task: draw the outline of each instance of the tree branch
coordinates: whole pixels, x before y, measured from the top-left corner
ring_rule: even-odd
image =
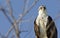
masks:
[[[39,0],[35,0],[28,10],[24,10],[26,11],[18,16],[20,16],[17,21],[18,25],[19,23],[26,14],[35,6],[38,1]]]

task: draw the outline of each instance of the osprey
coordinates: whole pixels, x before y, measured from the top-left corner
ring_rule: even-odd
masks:
[[[38,15],[34,22],[34,29],[36,37],[37,38],[57,38],[57,29],[53,20],[51,17],[51,15],[50,17],[47,13],[46,7],[43,5],[41,5],[38,10]]]

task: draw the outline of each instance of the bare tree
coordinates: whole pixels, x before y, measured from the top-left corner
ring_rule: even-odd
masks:
[[[21,22],[23,17],[30,12],[29,11],[36,5],[37,2],[40,0],[34,0],[34,2],[32,3],[32,5],[29,7],[29,9],[26,10],[25,8],[27,7],[25,7],[27,4],[28,3],[28,0],[24,0],[24,7],[23,7],[23,13],[19,15],[19,18],[16,21],[15,16],[13,15],[13,9],[11,4],[11,1],[10,0],[6,0],[7,1],[7,5],[8,5],[9,9],[8,13],[7,13],[7,10],[3,6],[0,6],[0,11],[2,11],[3,13],[5,15],[8,21],[11,23],[11,26],[10,28],[4,37],[8,38],[10,33],[14,29],[15,30],[16,38],[20,38],[20,34],[21,32],[26,32],[26,31],[21,31],[19,30],[19,25]],[[2,37],[3,35],[0,34]],[[12,38],[15,36],[13,35]],[[10,15],[8,16],[8,15]],[[11,16],[9,17],[9,16]],[[10,17],[12,17],[10,18]],[[12,18],[12,20],[11,19]],[[12,20],[14,20],[12,21]],[[29,20],[28,21],[29,21]],[[3,37],[2,38],[3,38]]]

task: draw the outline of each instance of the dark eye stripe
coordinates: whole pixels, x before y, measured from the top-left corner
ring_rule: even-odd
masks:
[[[46,9],[46,7],[43,8]]]

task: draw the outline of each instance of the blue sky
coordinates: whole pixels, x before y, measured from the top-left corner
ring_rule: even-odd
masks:
[[[23,22],[20,24],[20,28],[18,29],[23,30],[27,30],[29,32],[22,32],[20,35],[21,38],[35,38],[34,27],[34,23],[33,25],[34,21],[34,20],[38,14],[38,7],[41,5],[45,5],[47,8],[48,15],[49,15],[54,19],[55,19],[55,18],[60,12],[60,0],[39,0],[37,4],[31,9],[33,10],[29,10],[31,11],[25,16],[24,16],[23,20],[27,20],[32,18],[32,21],[28,22]],[[18,18],[19,14],[20,14],[24,11],[22,9],[24,5],[24,0],[11,0],[11,4],[13,9],[13,13],[16,19]],[[0,11],[0,33],[3,35],[7,34],[5,33],[10,29],[8,28],[12,25],[10,23],[4,15],[2,11]],[[58,38],[60,38],[60,29],[59,31],[60,27],[60,17],[58,18],[55,20],[54,20],[58,31]],[[8,9],[7,5],[6,0],[0,0],[0,6],[3,6],[7,11]],[[27,3],[26,9],[28,9],[32,4],[34,0],[28,0],[28,5]],[[12,34],[13,32],[14,34],[14,29],[9,36],[9,38],[11,38]]]

